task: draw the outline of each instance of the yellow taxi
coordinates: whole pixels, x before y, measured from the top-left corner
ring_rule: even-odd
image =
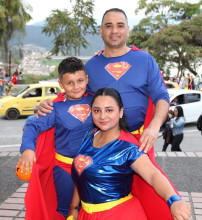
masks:
[[[34,114],[33,110],[34,106],[47,99],[52,99],[56,98],[57,94],[63,91],[60,87],[58,83],[54,83],[50,84],[31,84],[26,87],[14,96],[8,96],[1,98],[0,99],[0,116],[4,116],[8,119],[16,119],[20,116],[25,116],[32,115]]]
[[[178,83],[170,81],[164,81],[166,85],[167,89],[180,89],[180,87],[179,87]]]

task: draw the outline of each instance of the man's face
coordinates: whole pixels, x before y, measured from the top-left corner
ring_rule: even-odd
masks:
[[[108,12],[105,16],[103,20],[102,26],[100,28],[100,32],[106,47],[113,48],[119,48],[125,45],[126,45],[127,40],[129,35],[129,27],[126,19],[124,15],[120,12]]]

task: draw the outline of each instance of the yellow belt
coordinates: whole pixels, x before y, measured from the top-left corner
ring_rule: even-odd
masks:
[[[131,132],[133,134],[142,134],[142,133],[144,129],[144,125],[142,125],[141,128],[140,128],[136,130]]]
[[[118,200],[104,203],[96,204],[92,204],[86,203],[82,201],[81,202],[83,209],[88,213],[92,214],[94,212],[98,212],[108,210],[128,200],[132,198],[133,196],[134,195],[130,194],[129,195],[125,197]]]
[[[66,157],[61,155],[57,153],[55,153],[55,158],[60,161],[68,164],[72,164],[73,162],[73,158]]]

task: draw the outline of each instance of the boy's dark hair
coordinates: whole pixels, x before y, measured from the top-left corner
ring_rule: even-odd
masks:
[[[112,8],[106,11],[105,12],[102,18],[101,26],[103,23],[103,21],[106,14],[110,12],[118,12],[122,13],[125,17],[128,23],[128,19],[126,14],[122,9],[116,8]]]
[[[91,107],[93,104],[95,99],[99,96],[109,96],[113,98],[114,98],[114,99],[118,105],[120,110],[121,110],[122,107],[124,107],[123,104],[121,97],[119,93],[116,89],[112,88],[108,88],[104,87],[106,88],[102,88],[98,90],[96,90],[98,91],[94,94],[93,99],[91,103]],[[125,115],[123,113],[123,117],[119,119],[119,128],[122,130],[129,132],[129,130]]]
[[[59,65],[58,68],[58,75],[59,79],[62,79],[63,75],[67,73],[73,74],[77,71],[84,70],[82,71],[86,72],[85,66],[82,61],[82,60],[79,59],[75,57],[69,57],[63,60],[62,61]]]

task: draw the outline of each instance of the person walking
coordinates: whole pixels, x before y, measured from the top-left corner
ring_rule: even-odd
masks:
[[[173,135],[172,130],[168,124],[165,124],[165,128],[163,132],[163,136],[164,142],[162,149],[163,153],[164,152],[166,151],[169,144],[172,144]],[[169,110],[168,117],[166,122],[169,122],[171,119],[172,118],[174,117],[174,112],[171,110]]]
[[[173,134],[173,138],[172,142],[171,151],[182,151],[180,147],[180,145],[183,139],[183,135],[184,137],[183,131],[185,123],[185,119],[182,107],[180,106],[176,106],[174,110],[174,118],[171,118],[169,123],[168,121],[167,123],[170,127],[172,130]]]

